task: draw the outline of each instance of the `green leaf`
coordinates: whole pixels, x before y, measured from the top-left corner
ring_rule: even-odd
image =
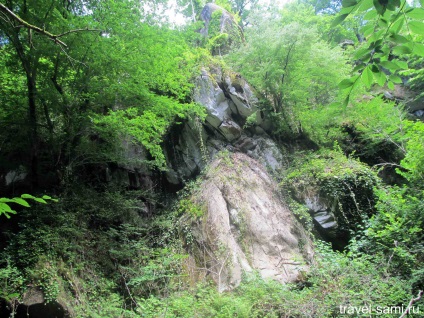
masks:
[[[369,48],[361,48],[359,49],[355,52],[354,57],[355,60],[360,59],[366,55],[369,55],[371,51]]]
[[[40,198],[33,197],[35,198],[33,199],[37,202],[47,204],[47,203],[44,199]]]
[[[411,17],[409,18],[420,20],[424,20],[424,9],[420,8],[414,8],[405,12],[406,16]]]
[[[409,67],[408,68],[408,63],[404,61],[398,61],[394,62],[399,66],[400,69],[408,69]]]
[[[415,21],[410,21],[408,25],[410,30],[413,32],[417,34],[424,35],[424,24],[423,22]]]
[[[360,3],[360,5],[358,11],[360,12],[364,12],[368,10],[373,7],[373,0],[362,0]],[[371,11],[375,12],[375,10],[371,10],[370,13]]]
[[[376,10],[379,15],[383,15],[384,14],[386,10],[386,6],[383,6],[380,2],[379,0],[373,0],[373,3]]]
[[[405,37],[398,34],[393,34],[390,36],[390,40],[394,42],[395,43],[400,44],[409,43],[410,41],[406,38]]]
[[[333,27],[334,27],[340,24],[341,23],[347,18],[348,14],[344,14],[337,16],[333,21],[331,25]]]
[[[392,52],[397,55],[408,54],[412,53],[412,49],[408,46],[410,45],[400,45],[402,46],[397,46],[392,49]]]
[[[394,83],[390,81],[389,82],[388,80],[387,85],[390,90],[394,90],[395,88]]]
[[[368,42],[370,42],[372,47],[375,48],[377,44],[378,45],[381,44],[382,40],[382,37],[385,32],[385,30],[379,30],[371,35],[367,41]],[[377,42],[378,43],[373,43],[373,42]]]
[[[383,3],[386,2],[387,4],[387,9],[391,11],[395,11],[400,5],[400,0],[396,0],[382,1],[381,0],[379,1]]]
[[[368,12],[364,15],[364,20],[370,21],[374,20],[377,16],[378,14],[376,10],[372,10]]]
[[[414,43],[413,49],[413,53],[420,56],[424,57],[424,45],[419,43]]]
[[[23,194],[22,193],[21,198],[26,199],[34,199],[35,197],[29,194]]]
[[[404,17],[403,16],[399,16],[401,17],[395,21],[390,28],[390,31],[396,34],[400,31],[405,21]]]
[[[350,93],[344,100],[342,104],[344,107],[347,107],[349,103],[350,97]]]
[[[392,83],[400,84],[402,83],[402,79],[399,76],[395,75],[390,75],[389,77],[390,81],[394,82]]]
[[[379,86],[383,87],[386,82],[386,76],[383,72],[379,71],[380,72],[374,72],[374,77],[376,81]]]
[[[360,63],[353,68],[352,72],[355,73],[364,69],[365,65],[366,64],[362,62]]]
[[[369,64],[364,70],[361,76],[361,79],[365,86],[369,89],[371,86],[373,82],[373,73]]]
[[[374,31],[374,26],[371,24],[369,24],[364,27],[363,27],[361,31],[365,37],[367,37],[373,33]]]
[[[380,65],[387,69],[391,71],[395,71],[399,69],[401,68],[396,64],[394,62],[388,61],[382,61],[381,60]]]
[[[5,212],[12,213],[13,213],[14,209],[13,211],[10,206],[8,204],[4,203],[0,203],[0,214]]]
[[[51,200],[52,198],[51,197],[47,195],[43,195],[43,197],[42,198],[46,200]]]
[[[357,4],[357,0],[342,0],[342,6],[343,8],[355,6]]]
[[[346,89],[351,87],[352,85],[353,87],[354,81],[350,79],[345,79],[341,81],[338,85],[340,89]]]
[[[16,203],[26,207],[30,207],[30,206],[24,199],[20,198],[15,198],[12,200]]]

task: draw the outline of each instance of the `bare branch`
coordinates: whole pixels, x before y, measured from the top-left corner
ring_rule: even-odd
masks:
[[[409,303],[405,311],[399,318],[401,318],[406,317],[406,316],[409,312],[411,308],[414,303],[420,300],[423,294],[423,292],[424,291],[420,290],[416,298],[412,298]]]
[[[4,12],[7,15],[27,28],[35,31],[48,37],[54,41],[54,42],[63,46],[66,47],[65,43],[57,39],[57,36],[47,31],[36,26],[30,24],[18,16],[9,9],[4,4],[0,3],[0,10]]]
[[[46,36],[56,43],[63,47],[67,47],[67,46],[63,41],[59,40],[59,38],[67,35],[73,33],[85,31],[94,31],[98,32],[102,30],[84,28],[86,29],[77,29],[68,31],[58,35],[53,34],[47,31],[36,26],[30,24],[18,16],[7,7],[4,4],[0,3],[0,12],[2,12],[6,17],[11,18],[20,24],[19,25],[15,27],[24,27],[30,30],[33,30],[38,33]]]
[[[72,33],[88,31],[91,32],[100,32],[103,30],[97,29],[90,29],[87,27],[88,28],[81,29],[77,29],[71,30],[55,36],[55,38],[59,38],[60,37],[65,36]]]

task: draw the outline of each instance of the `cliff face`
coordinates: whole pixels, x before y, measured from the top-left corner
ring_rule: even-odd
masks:
[[[195,240],[188,248],[203,271],[211,276],[217,284],[220,291],[231,289],[240,283],[243,272],[258,271],[262,277],[275,279],[283,283],[296,281],[300,273],[307,270],[309,264],[312,260],[312,245],[308,235],[301,225],[296,221],[292,213],[280,198],[277,185],[268,174],[262,164],[242,153],[227,153],[216,158],[211,164],[197,192],[192,198],[193,202],[204,212],[202,216],[191,221],[192,232]]]
[[[206,167],[207,171],[202,178],[199,188],[192,195],[191,200],[201,212],[202,216],[183,216],[184,223],[189,225],[191,236],[195,240],[187,244],[187,249],[196,261],[197,269],[212,277],[221,291],[232,289],[240,283],[243,272],[258,271],[262,277],[272,278],[284,283],[297,281],[300,272],[307,270],[312,258],[312,246],[309,236],[280,197],[277,184],[268,173],[278,174],[285,165],[285,158],[280,149],[267,133],[272,127],[264,112],[260,110],[258,100],[249,84],[237,74],[223,71],[219,66],[203,68],[195,82],[194,100],[205,107],[207,115],[204,125],[193,120],[186,123],[178,132],[172,135],[172,148],[169,142],[166,151],[170,168],[166,175],[169,183],[179,184],[193,176]]]
[[[266,114],[260,110],[258,101],[253,90],[246,81],[237,74],[228,71],[224,72],[219,66],[210,66],[204,68],[195,80],[195,85],[193,96],[195,102],[204,106],[207,113],[205,123],[201,123],[195,120],[190,120],[177,130],[171,132],[165,144],[164,150],[168,160],[168,169],[166,176],[169,183],[177,185],[198,174],[208,160],[221,150],[238,151],[246,153],[251,157],[258,160],[273,171],[276,171],[282,167],[283,157],[277,146],[266,132],[272,129],[270,121],[266,119]],[[251,125],[245,125],[249,118]]]

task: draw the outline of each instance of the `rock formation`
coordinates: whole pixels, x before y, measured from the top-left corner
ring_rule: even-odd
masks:
[[[269,175],[261,163],[241,153],[228,153],[218,157],[211,163],[200,187],[192,199],[203,211],[204,215],[199,218],[189,220],[195,240],[188,248],[197,261],[198,265],[212,277],[217,284],[220,291],[228,290],[238,285],[242,278],[243,272],[251,272],[255,270],[264,278],[273,278],[283,283],[296,281],[300,273],[308,268],[308,264],[312,259],[312,248],[309,236],[280,198],[277,185]]]

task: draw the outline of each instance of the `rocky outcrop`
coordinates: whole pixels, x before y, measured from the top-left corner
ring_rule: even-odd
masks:
[[[219,19],[219,30],[216,30],[222,33],[231,33],[234,28],[237,28],[237,24],[234,19],[234,18],[228,11],[217,5],[213,3],[207,3],[204,7],[200,15],[200,19],[204,22],[204,27],[200,31],[201,34],[206,37],[209,35],[209,27],[213,19],[214,13],[219,12],[220,14]]]
[[[185,221],[191,222],[192,234],[194,241],[188,248],[197,261],[198,265],[212,277],[217,284],[220,291],[231,289],[239,284],[243,273],[257,270],[262,277],[275,279],[283,283],[296,281],[300,273],[308,268],[308,264],[312,257],[312,249],[310,239],[305,231],[279,197],[277,186],[260,163],[244,154],[240,153],[227,153],[214,160],[204,178],[199,190],[192,198],[193,202],[203,209],[204,217]]]
[[[352,158],[345,158],[342,154],[334,153],[323,156],[319,155],[313,159],[305,160],[303,166],[297,167],[296,172],[286,180],[284,186],[295,198],[299,202],[307,206],[319,236],[324,239],[333,243],[333,247],[343,249],[349,241],[351,233],[358,230],[364,220],[370,217],[374,211],[375,201],[374,187],[378,184],[378,179],[375,173],[364,164]]]
[[[193,96],[195,102],[205,107],[207,114],[204,124],[195,119],[189,120],[182,126],[175,127],[169,134],[165,142],[164,151],[167,157],[168,167],[166,178],[172,184],[182,184],[185,180],[195,177],[215,154],[222,150],[237,151],[245,153],[251,157],[258,160],[273,172],[277,172],[283,166],[284,158],[278,146],[266,133],[271,127],[264,114],[259,108],[259,101],[250,85],[238,74],[229,72],[223,72],[219,65],[202,68],[201,74],[195,80],[195,85]],[[253,118],[254,124],[247,129],[244,128],[248,118]]]

